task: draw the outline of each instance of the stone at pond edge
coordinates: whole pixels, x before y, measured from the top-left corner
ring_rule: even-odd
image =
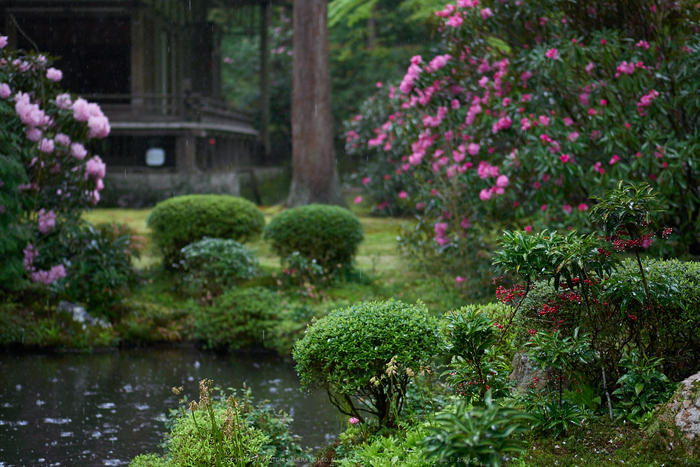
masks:
[[[647,431],[648,434],[663,437],[669,444],[668,448],[673,448],[675,444],[683,444],[688,454],[700,455],[700,372],[687,378],[680,383],[674,394],[667,403],[660,407],[654,420]]]
[[[104,317],[98,318],[92,316],[80,305],[65,301],[61,301],[58,306],[57,311],[60,312],[64,312],[71,316],[74,322],[82,324],[84,330],[85,325],[94,326],[99,326],[104,329],[110,328],[111,325]]]
[[[529,358],[528,353],[516,353],[513,358],[512,365],[513,370],[508,379],[516,382],[514,389],[515,392],[520,393],[525,392],[528,388],[532,387],[539,390],[544,388],[546,383],[546,372],[535,365]]]

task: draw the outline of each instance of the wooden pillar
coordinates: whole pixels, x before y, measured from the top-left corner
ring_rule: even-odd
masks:
[[[260,45],[260,107],[261,115],[260,138],[265,158],[270,154],[270,135],[269,131],[270,119],[270,101],[269,78],[269,43],[268,32],[271,21],[271,17],[272,11],[270,3],[266,2],[261,4],[261,28],[260,32],[261,36]]]
[[[146,90],[145,81],[145,73],[146,65],[145,60],[146,50],[145,52],[146,43],[144,31],[144,15],[143,8],[138,8],[132,13],[131,20],[131,34],[130,43],[131,65],[131,87],[130,92],[132,96],[131,104],[133,113],[140,113],[139,109],[145,104],[142,97]]]

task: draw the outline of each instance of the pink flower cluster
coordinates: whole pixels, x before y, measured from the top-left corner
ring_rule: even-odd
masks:
[[[49,271],[41,270],[37,270],[33,265],[34,262],[39,253],[37,248],[34,245],[30,244],[24,249],[24,258],[23,263],[26,269],[30,274],[31,279],[33,282],[42,283],[48,285],[62,278],[66,277],[66,271],[64,265],[53,266]]]
[[[38,104],[31,104],[29,95],[21,92],[18,92],[15,96],[15,110],[23,124],[31,128],[48,125],[50,122],[50,118],[45,115],[44,111],[41,110]]]
[[[56,215],[53,210],[47,211],[42,208],[38,213],[38,228],[41,233],[44,234],[48,232],[55,227],[56,221]]]
[[[435,240],[441,247],[447,244],[451,241],[447,234],[448,227],[448,223],[444,222],[440,222],[435,224],[434,229],[436,233]]]
[[[422,61],[421,56],[418,55],[411,58],[411,64],[408,69],[406,74],[403,79],[399,87],[399,88],[404,94],[408,94],[413,88],[415,80],[421,72],[421,69],[419,65]]]
[[[637,110],[640,115],[644,116],[646,113],[643,107],[648,107],[652,105],[654,99],[655,99],[660,95],[656,90],[652,89],[649,93],[644,95],[637,104]]]
[[[74,118],[78,121],[87,121],[90,130],[89,135],[90,138],[104,138],[109,134],[110,130],[109,122],[101,110],[98,104],[94,103],[89,103],[85,100],[79,97],[72,106]]]

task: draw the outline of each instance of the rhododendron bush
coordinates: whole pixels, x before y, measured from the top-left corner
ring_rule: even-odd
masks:
[[[348,125],[347,143],[351,151],[367,153],[368,147],[394,169],[360,175],[371,178],[410,179],[403,199],[374,199],[378,202],[403,202],[419,211],[419,225],[405,236],[406,245],[431,259],[443,258],[440,267],[458,283],[479,258],[488,256],[486,228],[585,228],[592,195],[600,196],[622,179],[651,183],[667,210],[660,222],[675,228],[673,247],[679,253],[697,249],[696,231],[700,200],[697,189],[699,100],[698,95],[700,48],[697,23],[700,10],[687,2],[596,2],[582,5],[561,1],[497,1],[461,0],[436,13],[443,36],[442,49],[433,57],[414,56],[400,85],[374,102],[383,103],[387,117],[375,125],[361,116]]]
[[[18,278],[25,277],[34,282],[52,284],[68,276],[71,266],[71,243],[80,232],[82,212],[97,203],[105,174],[105,165],[97,155],[90,155],[86,147],[90,139],[106,137],[110,130],[109,123],[98,105],[62,92],[59,87],[62,72],[50,66],[50,61],[43,55],[7,50],[7,37],[0,36],[0,253],[2,257],[0,264],[0,288],[16,287]]]

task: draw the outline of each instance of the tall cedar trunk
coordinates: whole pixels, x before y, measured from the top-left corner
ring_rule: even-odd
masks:
[[[294,206],[316,203],[346,205],[342,196],[335,160],[330,102],[330,86],[327,11],[327,0],[294,0],[293,26],[294,30],[293,86],[292,95],[292,150],[293,178],[287,205]]]

